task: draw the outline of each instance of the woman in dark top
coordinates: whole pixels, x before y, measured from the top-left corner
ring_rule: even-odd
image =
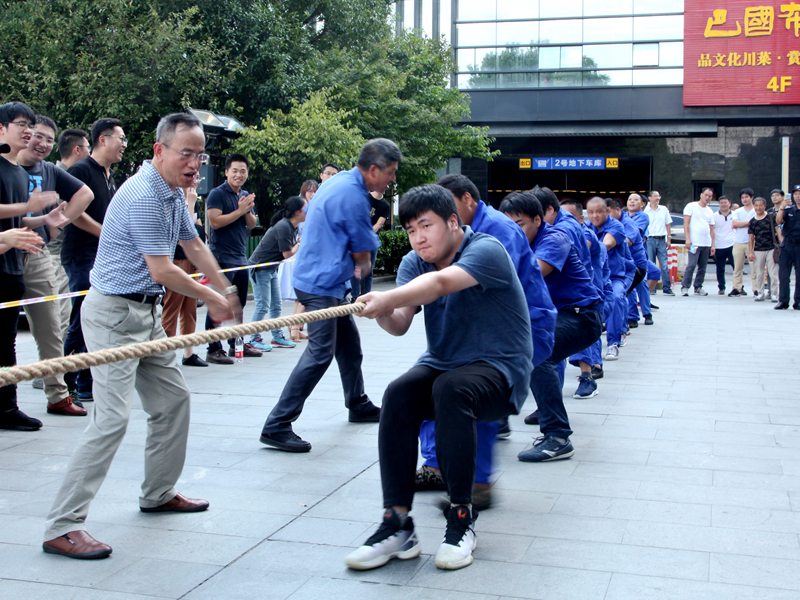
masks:
[[[278,263],[295,255],[299,248],[298,225],[304,221],[306,216],[304,209],[306,201],[297,195],[288,199],[283,209],[274,215],[270,224],[271,226],[247,262],[252,265],[266,263]],[[268,312],[270,320],[281,316],[281,291],[278,276],[278,264],[251,269],[250,276],[256,305],[252,318],[253,322],[262,320]],[[285,338],[282,329],[272,330],[272,342],[267,344],[259,333],[251,335],[250,344],[260,350],[275,348],[294,348],[296,343]]]
[[[178,319],[180,320],[180,334],[185,335],[195,333],[196,329],[196,320],[197,300],[192,297],[182,295],[168,288],[163,302],[162,323],[165,332],[168,337],[175,336],[176,332]],[[201,240],[205,241],[206,235],[200,219],[196,217],[195,206],[198,196],[195,187],[185,188],[185,199],[189,213],[193,216],[196,229]],[[179,243],[175,251],[173,263],[188,274],[192,274],[196,272],[194,267],[183,251]],[[195,353],[193,348],[185,348],[182,364],[186,366],[205,367],[209,365]]]

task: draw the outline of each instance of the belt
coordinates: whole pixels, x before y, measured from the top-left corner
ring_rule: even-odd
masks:
[[[119,297],[136,302],[140,303],[151,304],[155,304],[160,303],[163,296],[161,295],[132,294],[117,294]]]
[[[659,236],[651,235],[649,236],[649,238],[656,239],[664,239],[667,237],[664,235]]]

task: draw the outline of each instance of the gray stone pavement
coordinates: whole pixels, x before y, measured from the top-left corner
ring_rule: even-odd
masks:
[[[43,523],[84,420],[46,415],[44,394],[25,383],[19,387],[22,409],[44,421],[44,429],[34,433],[0,432],[0,598],[138,600],[157,598],[295,600],[327,598],[483,600],[505,598],[568,600],[800,599],[800,352],[800,312],[772,310],[773,304],[717,296],[668,298],[658,295],[654,326],[635,329],[617,363],[607,363],[598,397],[587,401],[572,400],[577,370],[569,367],[565,393],[573,427],[574,459],[544,464],[521,463],[515,457],[538,432],[513,416],[511,439],[497,443],[496,506],[480,515],[475,565],[456,572],[437,571],[431,557],[442,539],[444,520],[435,506],[436,493],[419,493],[414,513],[423,546],[423,557],[367,572],[348,572],[342,559],[366,539],[382,515],[377,455],[377,424],[348,424],[336,368],[332,366],[308,402],[295,430],[315,446],[310,454],[294,455],[268,449],[258,442],[261,426],[303,349],[279,350],[240,365],[183,370],[194,395],[188,460],[178,488],[185,494],[210,500],[211,510],[197,514],[141,514],[138,509],[146,421],[137,399],[126,438],[89,513],[88,531],[115,549],[111,559],[79,562],[41,552]],[[405,338],[392,338],[371,321],[358,320],[363,339],[366,388],[377,404],[387,383],[411,366],[425,344],[421,318]],[[35,361],[35,347],[29,333],[18,336],[20,362]],[[522,415],[534,408],[530,397]]]

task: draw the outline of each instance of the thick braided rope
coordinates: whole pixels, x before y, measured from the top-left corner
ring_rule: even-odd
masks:
[[[270,319],[184,335],[138,343],[132,345],[61,357],[24,365],[0,368],[0,386],[5,386],[36,378],[43,378],[58,374],[77,371],[100,365],[129,360],[224,340],[290,326],[340,317],[359,312],[365,308],[365,303],[355,303],[274,319]]]

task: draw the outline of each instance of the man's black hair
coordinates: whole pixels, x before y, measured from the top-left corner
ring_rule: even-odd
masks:
[[[58,139],[58,150],[62,160],[68,157],[76,146],[83,140],[88,140],[88,133],[80,129],[66,129],[61,132]]]
[[[21,102],[13,101],[0,105],[0,122],[5,126],[21,117],[26,119],[31,123],[35,123],[36,116],[33,110],[26,104]]]
[[[545,214],[550,206],[557,214],[560,208],[560,205],[557,197],[551,189],[547,187],[541,187],[537,185],[530,192],[539,202]]]
[[[542,205],[533,193],[529,192],[512,192],[505,197],[501,203],[499,210],[505,214],[518,215],[525,215],[532,219],[537,216],[544,220],[544,211]]]
[[[112,131],[116,127],[122,128],[122,123],[119,119],[113,118],[102,118],[97,120],[92,124],[91,131],[92,146],[98,146],[100,137],[105,134]]]
[[[35,123],[43,125],[52,129],[55,135],[59,134],[58,133],[58,128],[55,122],[50,118],[44,115],[36,115]]]
[[[436,184],[447,189],[456,197],[460,199],[468,192],[475,201],[479,201],[480,197],[478,189],[470,179],[461,174],[448,174],[441,178]]]
[[[740,198],[742,197],[741,196],[746,194],[750,196],[751,198],[755,197],[754,189],[750,188],[743,188],[740,192]]]
[[[338,165],[337,165],[333,163],[327,163],[320,169],[320,173],[323,173],[327,167],[331,167],[335,168],[338,172],[341,170]]]
[[[452,193],[441,186],[429,184],[412,188],[402,196],[399,205],[399,218],[402,226],[406,227],[411,220],[417,218],[422,214],[429,211],[439,216],[446,222],[454,214],[458,217],[457,208]],[[463,224],[459,217],[459,225]]]
[[[240,162],[244,163],[249,171],[249,160],[244,155],[240,154],[231,154],[226,157],[225,166],[226,172],[230,167],[233,162]]]
[[[718,199],[718,201],[722,201],[720,200],[725,199],[729,201],[730,203],[730,199],[729,197],[725,195],[721,195]]]
[[[373,165],[377,166],[381,170],[385,169],[395,162],[398,163],[402,161],[402,155],[398,147],[393,141],[383,138],[376,138],[367,142],[361,149],[357,162],[357,166],[366,172]]]
[[[579,209],[583,211],[583,205],[578,201],[572,198],[567,197],[567,198],[562,199],[560,202],[560,206],[570,205],[575,206]]]
[[[611,208],[615,210],[620,209],[621,207],[620,203],[616,200],[612,198],[606,198],[605,201],[607,208]]]

